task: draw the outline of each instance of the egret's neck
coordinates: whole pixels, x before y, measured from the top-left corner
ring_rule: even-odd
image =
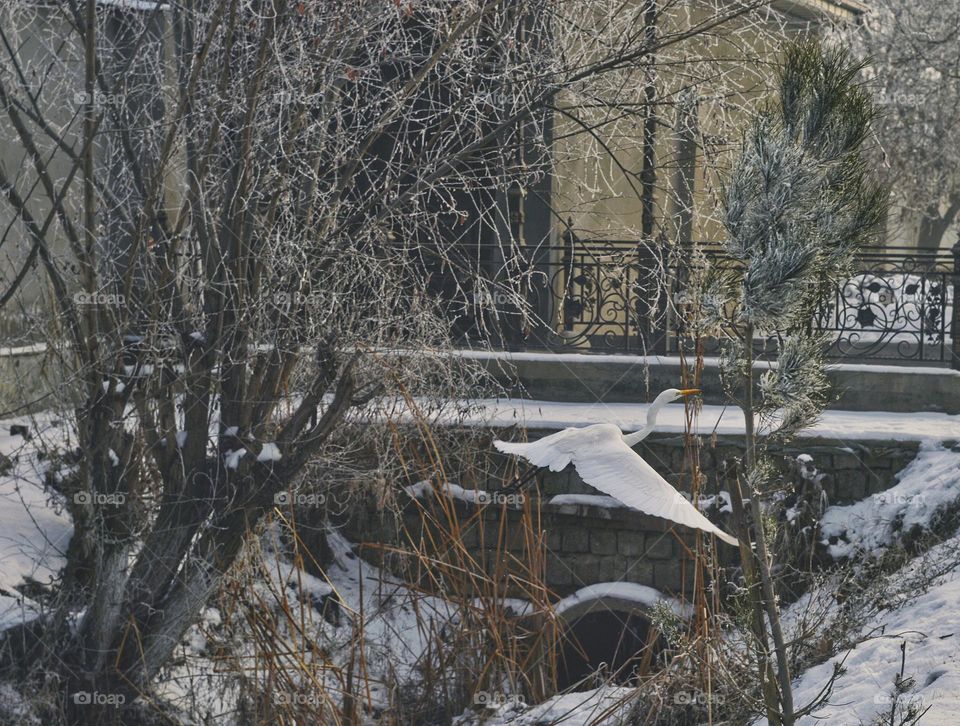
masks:
[[[635,445],[647,437],[654,429],[658,414],[660,409],[666,402],[657,400],[649,408],[647,414],[647,423],[643,428],[631,434],[624,436],[624,441],[631,447]]]

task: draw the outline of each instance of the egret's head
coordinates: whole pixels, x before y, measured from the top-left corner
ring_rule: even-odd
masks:
[[[670,388],[662,392],[657,398],[657,400],[663,400],[665,403],[674,401],[691,395],[695,395],[701,393],[700,389],[696,389],[692,388],[688,389],[682,389]]]

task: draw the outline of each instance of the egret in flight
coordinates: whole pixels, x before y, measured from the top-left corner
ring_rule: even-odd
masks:
[[[646,427],[634,433],[625,436],[617,425],[604,423],[566,429],[529,443],[513,443],[495,440],[493,445],[501,452],[520,456],[535,466],[559,472],[572,462],[581,478],[593,487],[642,512],[714,534],[725,543],[738,546],[738,540],[715,526],[631,448],[653,431],[659,412],[663,406],[684,396],[699,393],[699,389],[680,389],[670,388],[658,395],[648,410]]]

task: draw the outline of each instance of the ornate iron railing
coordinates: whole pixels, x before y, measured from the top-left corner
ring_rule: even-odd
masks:
[[[668,272],[665,259],[655,251],[633,243],[605,240],[597,240],[547,249],[535,265],[536,273],[531,276],[530,297],[540,325],[531,325],[528,346],[606,352],[638,353],[652,352],[651,347],[658,338],[658,322],[664,308],[664,290],[662,282]]]
[[[622,353],[675,353],[681,343],[676,317],[670,313],[668,300],[683,294],[685,258],[671,264],[668,253],[631,241],[583,240],[567,235],[562,246],[538,248],[528,263],[528,298],[538,321],[526,325],[518,339],[515,335],[510,346],[563,351]],[[839,359],[949,365],[960,366],[960,341],[953,340],[957,316],[954,305],[956,288],[960,285],[960,245],[951,253],[889,247],[864,249],[857,257],[854,275],[828,289],[811,323],[831,340],[828,356]],[[724,252],[716,244],[699,247],[709,260],[723,264]],[[772,352],[776,345],[765,345],[764,350]]]
[[[866,250],[858,257],[854,275],[836,285],[831,298],[825,299],[814,324],[833,339],[830,352],[833,357],[900,360],[946,363],[952,360],[955,290],[954,268],[956,263],[951,254],[920,253],[906,250]]]

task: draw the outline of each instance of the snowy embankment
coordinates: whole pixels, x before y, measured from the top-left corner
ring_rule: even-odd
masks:
[[[291,667],[288,674],[295,689],[288,692],[273,691],[274,703],[332,703],[336,710],[344,703],[344,676],[356,654],[356,627],[362,623],[364,668],[359,690],[364,712],[381,713],[392,707],[397,688],[416,688],[420,678],[420,668],[436,632],[454,622],[458,611],[444,600],[417,593],[386,572],[357,556],[352,545],[333,528],[326,533],[332,557],[322,578],[298,568],[285,552],[276,527],[261,540],[260,561],[263,577],[250,584],[248,605],[256,601],[265,619],[275,618],[274,640],[283,652],[295,653],[303,667]],[[177,660],[182,664],[170,670],[157,686],[168,703],[185,708],[200,702],[207,718],[226,724],[240,724],[226,716],[235,708],[236,695],[224,657],[211,657],[212,646],[223,637],[221,612],[208,607],[202,622],[189,628]],[[257,656],[252,640],[233,641],[231,656],[239,662]],[[311,642],[324,646],[319,653],[305,644]]]
[[[783,612],[788,632],[812,610],[821,627],[844,618],[853,619],[852,647],[802,673],[795,683],[794,702],[799,706],[811,702],[828,682],[836,664],[842,662],[845,672],[837,681],[827,704],[799,721],[799,726],[818,724],[870,724],[880,715],[889,724],[891,712],[903,713],[911,705],[922,711],[929,707],[920,722],[924,724],[950,726],[957,724],[960,705],[960,532],[880,580],[858,569],[858,585],[868,588],[872,600],[863,619],[839,596],[836,581],[806,595]],[[927,529],[937,516],[960,498],[960,452],[932,441],[923,442],[918,457],[900,473],[898,484],[884,492],[851,505],[830,507],[822,518],[824,539],[834,557],[878,556],[915,528]],[[894,678],[898,678],[903,667],[902,694],[895,698]]]
[[[822,536],[835,560],[862,554],[880,554],[882,550],[918,529],[925,529],[937,515],[960,498],[960,453],[932,440],[922,442],[917,457],[898,476],[898,482],[895,486],[851,505],[830,507],[821,519]]]
[[[852,648],[798,675],[795,702],[801,705],[813,698],[830,678],[834,662],[843,661],[847,672],[838,679],[828,703],[800,722],[806,726],[818,723],[867,723],[877,715],[909,703],[931,706],[921,723],[955,724],[960,710],[960,573],[940,565],[960,549],[957,535],[887,578],[892,582],[920,583],[932,578],[930,587],[894,586],[897,594],[856,624]],[[270,603],[270,593],[297,590],[289,604],[295,622],[306,616],[333,656],[328,691],[335,694],[341,686],[334,674],[348,656],[356,615],[363,613],[366,646],[372,668],[367,674],[368,707],[375,710],[389,706],[393,683],[414,683],[430,636],[424,621],[455,622],[457,614],[447,602],[415,593],[357,556],[346,540],[332,532],[333,561],[324,580],[296,570],[287,558],[264,552],[273,582],[259,593]],[[960,450],[933,441],[960,437],[960,418],[936,414],[896,415],[849,414],[850,421],[835,418],[847,412],[828,412],[817,436],[829,431],[852,437],[923,439],[917,459],[901,472],[897,486],[856,504],[829,508],[823,518],[823,532],[834,557],[855,557],[858,553],[879,554],[915,527],[926,528],[940,511],[960,498]],[[45,438],[63,443],[67,433],[50,417],[31,421],[4,421],[0,433],[0,466],[10,460],[0,479],[0,629],[37,616],[40,606],[17,589],[50,582],[61,569],[73,527],[56,496],[43,489],[44,462],[36,460],[37,443]],[[536,706],[511,701],[480,714],[476,708],[459,719],[458,724],[622,724],[636,690],[608,686],[602,689],[556,696]],[[229,698],[219,703],[213,689],[203,693],[201,681],[217,671],[204,635],[220,628],[220,614],[209,608],[201,624],[191,628],[183,650],[189,664],[160,688],[173,703],[206,700],[212,714],[230,711]],[[568,425],[609,419],[628,430],[640,426],[646,407],[634,405],[538,404],[525,401],[520,413],[527,426]],[[647,601],[660,600],[659,593],[614,591],[581,592],[555,605],[561,612],[591,595],[622,596]],[[905,643],[904,677],[914,679],[896,704],[890,703],[895,676],[899,672]],[[316,604],[334,595],[342,617],[334,624],[321,615]],[[668,406],[661,430],[682,429],[683,406]],[[843,608],[829,590],[815,595],[827,604],[830,619],[842,615]],[[446,494],[477,503],[483,493],[452,486]],[[500,425],[516,422],[517,408],[494,409]],[[784,611],[787,627],[799,609],[810,605],[813,593]],[[712,430],[719,412],[706,406],[700,427]],[[717,431],[734,432],[739,423],[727,410]],[[9,434],[10,424],[29,424],[33,439]],[[554,505],[585,503],[560,497]],[[409,493],[426,496],[425,484]]]
[[[21,622],[34,619],[39,613],[38,604],[19,590],[34,583],[46,586],[55,578],[65,562],[64,555],[72,534],[72,523],[55,496],[45,491],[43,484],[45,465],[36,459],[36,441],[47,435],[62,436],[52,419],[46,417],[34,422],[26,420],[4,420],[0,429],[0,564],[0,631]],[[33,431],[32,439],[26,441],[22,434],[10,435],[11,426],[24,426],[28,432]]]
[[[890,723],[891,709],[896,706],[898,714],[910,705],[928,710],[919,723],[931,726],[956,726],[960,712],[960,594],[960,573],[954,564],[951,571],[936,578],[930,587],[921,592],[910,592],[860,624],[859,640],[853,648],[803,672],[794,684],[794,702],[802,706],[814,699],[830,679],[835,663],[842,662],[845,672],[838,679],[826,704],[798,721],[798,726],[813,726],[817,724],[871,724],[877,716],[885,716],[883,723]],[[922,569],[930,560],[956,553],[960,546],[960,537],[954,537],[940,545],[926,557],[911,563],[889,576],[888,580],[923,581]],[[894,698],[894,684],[903,663],[903,684],[910,685],[898,699]],[[810,601],[806,597],[790,609],[804,608]],[[839,607],[833,602],[830,617],[837,617]]]
[[[556,724],[566,726],[616,726],[627,723],[632,703],[636,695],[635,689],[624,687],[612,687],[608,686],[592,690],[577,692],[555,696],[538,705],[530,707],[521,702],[513,701],[502,705],[482,716],[468,713],[453,721],[453,726],[550,726]]]
[[[390,708],[397,686],[417,688],[425,655],[436,646],[435,633],[456,626],[461,613],[455,605],[414,590],[359,557],[349,542],[333,530],[327,534],[332,556],[323,579],[298,569],[278,546],[278,538],[267,536],[260,544],[263,577],[250,584],[249,597],[277,614],[277,638],[286,639],[291,647],[298,642],[297,628],[302,625],[325,646],[319,677],[327,699],[342,700],[343,675],[353,654],[356,624],[362,620],[366,663],[363,687],[364,710],[375,713]],[[40,448],[62,448],[70,439],[62,424],[48,416],[1,422],[0,451],[10,463],[0,476],[0,631],[38,616],[41,606],[17,590],[35,583],[50,586],[63,566],[73,527],[58,495],[44,489],[43,482],[47,462],[36,457]],[[205,609],[200,622],[190,627],[172,665],[158,682],[158,694],[172,707],[230,724],[239,696],[228,665],[229,660],[257,657],[253,642],[231,638],[224,623],[237,620],[213,606]],[[571,724],[618,723],[628,705],[630,689],[608,689],[555,697],[529,710],[520,700],[484,711],[483,723],[533,723],[558,720]],[[651,588],[613,582],[605,589],[596,585],[557,602],[554,615],[560,616],[596,598],[615,597],[648,606],[663,601],[677,609],[678,605]],[[482,504],[485,493],[449,485],[447,495]],[[500,605],[517,615],[530,615],[530,602],[506,598]],[[5,683],[0,688],[10,691],[5,704],[27,703]],[[7,434],[11,425],[23,425],[28,437]],[[427,496],[427,484],[410,487],[410,495]],[[476,708],[464,714],[463,724],[480,717]],[[309,682],[300,685],[306,694],[317,693]],[[302,652],[305,664],[311,662],[312,653]],[[231,643],[230,656],[222,649],[226,642]],[[300,697],[292,693],[273,697]]]
[[[327,645],[331,663],[324,671],[324,684],[335,700],[342,695],[342,668],[350,657],[350,646],[355,635],[354,624],[362,617],[366,655],[370,659],[364,690],[372,710],[389,707],[396,684],[416,684],[419,668],[434,632],[456,617],[456,610],[449,603],[414,591],[356,555],[351,545],[333,530],[327,538],[333,555],[324,580],[296,568],[287,556],[263,542],[263,570],[270,575],[253,586],[259,602],[276,607],[279,614],[293,611],[295,624],[312,623],[314,636]],[[42,605],[20,591],[49,586],[58,576],[74,529],[60,496],[43,488],[47,459],[36,456],[41,449],[62,448],[70,438],[60,422],[48,414],[31,418],[3,420],[0,429],[0,631],[40,616]],[[230,673],[223,670],[223,656],[210,657],[224,621],[216,607],[205,609],[201,622],[189,629],[176,664],[158,687],[172,705],[200,707],[212,718],[226,717],[235,706],[236,693],[231,694]],[[252,644],[232,642],[250,657]],[[337,615],[330,619],[323,611],[329,601]],[[12,426],[22,426],[25,433],[9,434]],[[11,690],[6,706],[19,700]],[[291,599],[278,599],[278,593],[287,593]],[[0,689],[10,690],[8,684],[0,684]],[[289,632],[290,643],[298,639]]]

